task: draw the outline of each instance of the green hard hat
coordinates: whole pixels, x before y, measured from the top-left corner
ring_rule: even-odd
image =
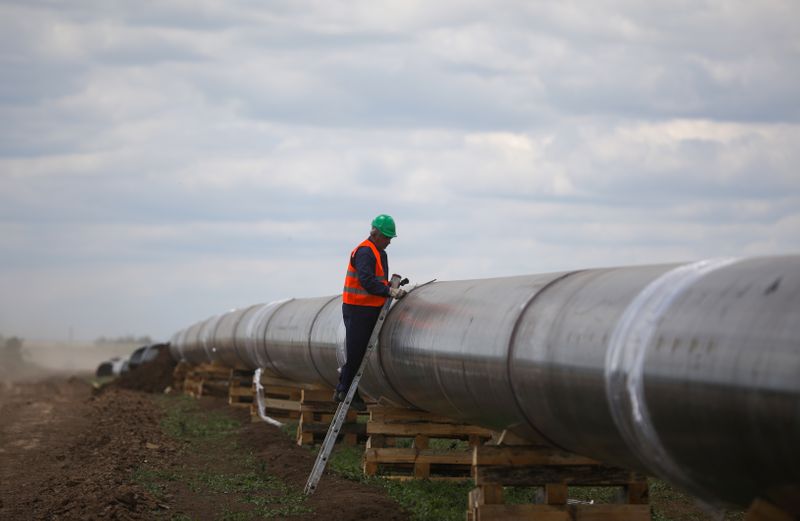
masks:
[[[385,214],[381,214],[374,218],[372,222],[372,227],[376,228],[380,233],[387,237],[392,238],[397,237],[395,224],[394,219],[390,216]]]

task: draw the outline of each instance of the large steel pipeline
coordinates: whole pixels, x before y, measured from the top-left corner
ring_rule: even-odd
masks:
[[[422,286],[394,305],[381,334],[380,344],[362,381],[361,390],[372,397],[496,429],[507,429],[528,440],[543,440],[576,453],[662,477],[710,503],[745,506],[758,496],[800,514],[800,255],[741,259],[714,259],[694,263],[600,269],[491,279],[442,282]],[[170,347],[173,357],[195,363],[215,361],[234,367],[253,369],[260,367],[293,381],[334,385],[345,354],[340,296],[263,303],[216,316],[174,334]]]

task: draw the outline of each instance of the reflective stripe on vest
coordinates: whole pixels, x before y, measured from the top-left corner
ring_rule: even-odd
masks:
[[[359,280],[357,272],[352,266],[352,262],[356,253],[359,248],[365,246],[370,248],[375,256],[376,260],[376,275],[384,284],[388,285],[388,279],[383,268],[380,254],[375,245],[367,239],[358,245],[351,253],[346,274],[343,292],[343,302],[347,304],[376,307],[382,306],[386,302],[386,297],[371,294],[364,289]]]

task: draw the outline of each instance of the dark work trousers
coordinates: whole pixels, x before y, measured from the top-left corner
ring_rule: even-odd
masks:
[[[337,391],[347,392],[357,372],[363,358],[373,330],[380,314],[382,306],[375,307],[344,304],[342,306],[343,318],[346,331],[346,362],[341,369]]]

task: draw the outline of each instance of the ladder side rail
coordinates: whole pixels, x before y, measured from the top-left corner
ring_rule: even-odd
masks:
[[[380,332],[393,299],[388,297],[382,308],[369,340],[368,345],[358,370],[347,392],[344,400],[340,403],[318,454],[304,490],[305,495],[311,495],[315,490],[327,463],[340,431],[342,425],[358,387],[361,378],[367,366],[369,358],[378,343]],[[391,286],[396,289],[400,282],[400,276],[392,276]]]

